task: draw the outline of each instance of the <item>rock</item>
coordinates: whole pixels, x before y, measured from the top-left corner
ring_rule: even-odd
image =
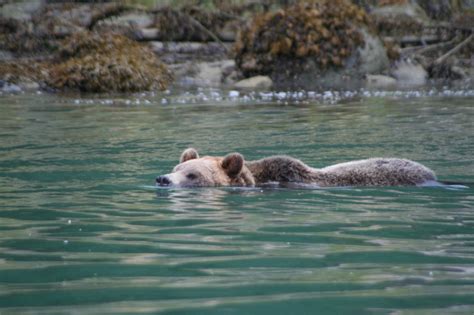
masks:
[[[16,78],[6,76],[0,73],[1,78],[0,81],[0,90],[4,92],[11,93],[15,93],[23,91],[36,91],[40,89],[40,84],[32,79],[28,78],[28,74],[26,74],[22,77]]]
[[[142,40],[149,40],[147,41],[156,40],[159,38],[159,34],[160,32],[158,28],[144,28],[139,30],[140,34],[140,38],[144,39]]]
[[[40,11],[44,5],[45,0],[25,0],[21,1],[16,1],[12,3],[7,3],[0,6],[0,16],[4,18],[9,18],[23,22],[31,20],[33,15]]]
[[[242,22],[238,20],[233,20],[235,21],[230,21],[224,24],[222,28],[218,29],[216,32],[217,35],[222,41],[233,42],[236,40],[238,31],[242,26]]]
[[[440,63],[433,63],[428,66],[427,70],[431,79],[446,81],[465,80],[469,78],[469,67],[466,67],[466,64],[462,64],[457,58],[453,58]]]
[[[120,15],[125,9],[124,5],[114,2],[97,4],[89,3],[48,3],[44,8],[39,16],[33,17],[35,32],[49,36],[64,38],[75,33],[91,29],[100,21],[110,19],[110,16]]]
[[[150,27],[153,23],[154,19],[153,15],[148,13],[134,12],[126,12],[118,16],[114,16],[104,19],[97,23],[97,25],[117,25],[132,26],[138,28],[146,28]]]
[[[1,91],[5,93],[18,93],[22,92],[22,91],[21,87],[15,84],[6,83],[1,87]]]
[[[194,77],[194,85],[203,86],[217,86],[221,85],[222,81],[223,74],[226,69],[230,67],[236,66],[233,60],[221,60],[223,61],[209,62],[202,62],[197,64],[197,69],[196,74]]]
[[[460,1],[442,0],[416,0],[416,3],[421,6],[430,17],[434,19],[448,19],[452,16],[453,12],[454,12],[460,9]],[[463,1],[462,0],[463,4],[467,4],[470,0],[467,1]]]
[[[155,53],[159,55],[162,60],[168,64],[173,64],[186,62],[190,60],[198,60],[208,62],[212,62],[220,60],[226,60],[228,57],[228,52],[232,45],[226,42],[223,47],[220,43],[212,42],[205,43],[193,42],[158,42],[154,41],[149,43]]]
[[[391,77],[383,75],[367,75],[366,78],[366,87],[371,88],[387,88],[395,86],[397,84],[397,80]]]
[[[25,81],[20,82],[17,84],[19,88],[23,91],[27,91],[29,92],[36,91],[40,89],[40,84],[37,82],[29,80],[25,80]]]
[[[218,43],[211,42],[207,43],[197,42],[165,42],[155,41],[150,43],[153,50],[158,54],[175,53],[200,54],[209,54],[224,53],[225,49]],[[229,50],[231,46],[228,44],[224,44],[225,48]]]
[[[48,5],[44,13],[41,18],[44,19],[56,19],[56,22],[62,22],[65,24],[71,24],[78,27],[84,28],[89,27],[92,21],[92,17],[94,13],[94,9],[91,5],[87,4],[77,4],[71,5],[57,4],[55,5]]]
[[[48,75],[47,70],[48,65],[47,62],[37,61],[33,59],[14,59],[16,60],[2,61],[0,63],[0,80],[2,80],[8,88],[14,90],[18,89],[23,90],[38,90],[40,87],[40,83],[44,82]]]
[[[61,48],[58,57],[61,61],[52,65],[46,82],[50,87],[63,90],[68,89],[78,90],[86,92],[135,92],[159,89],[163,91],[174,78],[167,68],[157,57],[149,47],[138,43],[122,35],[111,33],[102,34],[89,32],[75,34],[68,38]]]
[[[189,4],[182,6],[179,9],[171,7],[163,7],[155,11],[156,12],[154,26],[160,30],[158,39],[164,41],[209,41],[214,39],[209,32],[228,39],[236,35],[230,33],[241,23],[240,19],[233,16],[232,12],[226,12],[219,10],[211,10],[198,6]]]
[[[13,59],[14,56],[13,55],[11,52],[4,50],[0,50],[0,61],[5,61]]]
[[[198,85],[211,86],[216,86],[220,85],[223,70],[220,62],[203,62],[198,64],[197,63],[198,72],[195,78],[197,81],[195,82],[200,84]]]
[[[474,0],[465,0],[463,3],[463,8],[468,9],[474,9]]]
[[[430,19],[426,14],[422,8],[415,3],[410,3],[406,2],[406,3],[391,5],[380,6],[373,9],[370,14],[375,23],[379,33],[385,36],[398,36],[406,34],[414,35],[413,33],[417,34],[423,31],[423,26],[430,24]]]
[[[363,34],[364,46],[357,49],[355,58],[357,63],[351,65],[354,69],[356,74],[363,75],[367,73],[379,73],[388,68],[389,62],[386,51],[384,45],[378,36],[372,34],[364,28],[360,28],[359,31]]]
[[[469,73],[468,69],[464,69],[461,67],[457,66],[453,66],[452,68],[451,66],[451,72],[452,70],[453,74],[457,75],[458,78],[456,79],[460,79],[465,80],[469,78]]]
[[[363,76],[368,73],[380,73],[387,69],[389,65],[387,54],[384,46],[378,35],[371,30],[370,20],[363,9],[354,5],[350,1],[340,0],[323,0],[315,2],[299,2],[282,10],[257,15],[249,26],[241,32],[235,47],[236,55],[236,63],[239,69],[246,78],[258,75],[269,75],[276,86],[283,88],[292,88],[347,87],[348,82],[361,85]]]
[[[158,33],[153,34],[146,31],[153,24],[154,20],[153,15],[148,13],[134,12],[126,12],[119,15],[107,18],[100,21],[94,26],[94,30],[102,32],[111,31],[125,35],[132,38],[149,40],[151,39],[155,39]]]
[[[84,31],[92,16],[89,6],[83,6],[73,7],[65,9],[55,6],[48,6],[47,9],[35,23],[35,33],[40,34],[47,34],[48,36],[59,37],[65,37],[77,32]]]
[[[235,88],[244,89],[269,89],[273,86],[273,82],[270,77],[266,76],[255,76],[250,78],[249,78],[236,82],[234,85]]]
[[[226,59],[221,61],[209,62],[199,62],[199,63],[188,61],[183,63],[175,64],[169,66],[175,76],[178,85],[187,86],[191,86],[206,87],[210,86],[215,87],[222,85],[228,73],[231,73],[235,66],[234,60]]]
[[[224,70],[223,74],[223,78],[222,83],[227,86],[232,86],[238,81],[243,79],[241,74],[240,71],[237,70],[235,66],[234,67],[230,67]]]
[[[461,29],[465,31],[469,31],[474,29],[474,0],[472,4],[473,6],[470,10],[466,10],[462,13],[458,14],[450,20],[450,24],[452,27]]]
[[[271,77],[276,86],[280,88],[291,87],[304,88],[308,89],[315,88],[339,88],[356,89],[364,86],[364,82],[363,78],[368,74],[375,73],[381,73],[385,71],[389,68],[389,62],[385,48],[382,42],[377,36],[372,34],[363,28],[359,30],[363,37],[364,45],[356,49],[346,60],[344,66],[338,68],[334,67],[323,70],[310,59],[305,64],[305,70],[289,78],[284,73],[288,65],[282,63],[280,72],[272,74]]]
[[[428,75],[427,71],[419,64],[414,64],[408,61],[402,61],[397,63],[396,67],[392,71],[392,75],[396,78],[399,85],[408,86],[412,86],[425,85]]]
[[[474,66],[470,66],[472,67],[468,67],[466,70],[467,79],[471,81],[473,84],[474,82]]]
[[[389,17],[387,16],[394,17],[409,17],[420,21],[421,22],[425,21],[429,21],[429,17],[427,16],[425,12],[419,5],[413,3],[405,2],[407,3],[392,5],[388,5],[376,7],[371,11],[371,15],[377,17],[382,16]]]
[[[90,27],[94,20],[94,17],[100,15],[102,10],[108,9],[108,6],[101,7],[88,4],[55,3],[47,5],[42,15],[35,21],[36,23],[35,27],[41,32],[50,36],[60,37],[63,38],[78,32],[84,31]]]

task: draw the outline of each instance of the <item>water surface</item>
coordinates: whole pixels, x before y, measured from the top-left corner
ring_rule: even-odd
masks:
[[[157,189],[152,186],[155,176],[171,171],[183,149],[192,145],[202,154],[219,155],[239,151],[251,160],[274,154],[288,154],[299,158],[315,168],[349,160],[377,156],[395,156],[416,160],[435,170],[441,180],[474,182],[473,156],[474,152],[474,97],[447,93],[375,94],[344,95],[341,99],[322,95],[264,94],[257,98],[232,91],[224,94],[213,91],[184,94],[118,96],[0,95],[0,314],[322,314],[474,314],[474,188],[458,189],[404,187],[335,189],[245,188]]]

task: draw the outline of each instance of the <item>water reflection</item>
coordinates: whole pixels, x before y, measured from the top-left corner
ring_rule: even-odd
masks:
[[[195,189],[157,189],[156,194],[158,199],[165,199],[167,203],[167,207],[170,211],[179,212],[192,212],[198,210],[207,210],[222,211],[222,212],[231,210],[225,200],[226,196],[232,192],[232,190],[211,188],[199,188]]]

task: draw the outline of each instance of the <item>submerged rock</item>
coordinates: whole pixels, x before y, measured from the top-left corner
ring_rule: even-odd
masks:
[[[384,46],[376,34],[372,33],[369,19],[364,10],[345,0],[318,0],[320,1],[299,3],[285,9],[256,16],[251,25],[241,32],[235,48],[236,52],[236,62],[238,67],[246,77],[258,75],[269,75],[277,85],[285,85],[305,87],[337,81],[343,81],[347,78],[356,79],[369,72],[380,72],[388,67],[388,60]]]
[[[60,50],[60,55],[63,60],[52,65],[47,83],[52,87],[58,89],[74,89],[89,92],[129,92],[158,89],[164,90],[172,80],[172,76],[164,64],[160,62],[151,49],[121,35],[108,33],[104,34],[83,32],[68,38]]]

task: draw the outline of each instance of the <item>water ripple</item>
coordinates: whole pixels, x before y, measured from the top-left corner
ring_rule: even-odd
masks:
[[[240,151],[248,160],[274,154],[294,155],[315,167],[371,156],[400,156],[419,161],[436,170],[442,180],[474,182],[473,153],[472,95],[450,95],[446,88],[433,93],[426,91],[381,94],[374,91],[360,91],[339,102],[345,92],[333,93],[338,101],[333,104],[328,94],[319,96],[310,92],[272,92],[268,95],[220,92],[222,103],[216,104],[202,91],[181,94],[118,96],[104,98],[85,96],[78,101],[64,96],[1,96],[0,128],[0,313],[13,314],[157,314],[447,314],[472,314],[474,310],[474,188],[452,189],[445,187],[319,188],[294,185],[271,185],[249,188],[157,189],[153,186],[155,176],[171,171],[184,147],[195,146],[202,154],[223,155],[231,151]],[[160,101],[164,96],[168,100],[165,106]]]

